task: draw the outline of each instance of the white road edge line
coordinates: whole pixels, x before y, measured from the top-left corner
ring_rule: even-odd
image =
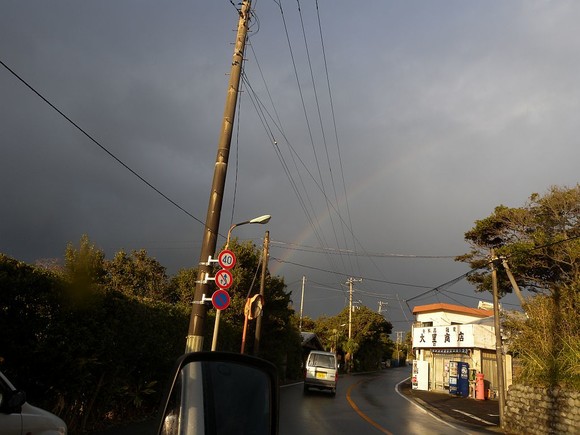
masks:
[[[495,424],[487,421],[478,417],[461,410],[453,409],[453,411],[463,414],[471,418],[482,422],[493,426]]]
[[[471,434],[471,432],[466,432],[464,428],[461,428],[450,423],[440,418],[407,397],[399,391],[399,386],[411,377],[407,377],[399,382],[395,387],[395,390],[397,394],[412,404],[438,421],[454,429],[467,434]]]

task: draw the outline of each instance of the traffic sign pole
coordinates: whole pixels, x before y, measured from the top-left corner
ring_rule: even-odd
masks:
[[[219,288],[219,289],[214,292],[212,296],[212,303],[216,310],[216,314],[213,333],[211,351],[215,351],[217,347],[217,339],[218,335],[221,312],[229,306],[230,302],[230,297],[227,291],[225,290],[231,286],[233,281],[233,277],[230,271],[226,269],[220,269],[215,276],[215,281]]]
[[[214,325],[214,329],[213,333],[211,351],[215,351],[217,346],[217,341],[220,319],[221,310],[216,310],[216,315]]]

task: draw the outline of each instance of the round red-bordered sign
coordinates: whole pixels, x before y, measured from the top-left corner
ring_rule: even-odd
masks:
[[[234,267],[236,263],[236,257],[233,251],[229,250],[224,250],[219,253],[218,258],[218,262],[220,266],[224,269],[230,269]]]
[[[229,270],[225,269],[221,269],[216,273],[215,277],[215,281],[217,286],[222,289],[226,289],[230,287],[232,285],[233,281],[233,276],[232,274]]]
[[[226,290],[222,289],[218,289],[213,293],[212,298],[212,303],[214,307],[218,310],[225,310],[229,305],[231,300],[229,294]]]

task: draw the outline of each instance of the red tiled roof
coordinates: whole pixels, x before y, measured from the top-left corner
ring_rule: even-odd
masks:
[[[451,312],[475,316],[483,318],[493,316],[493,310],[487,310],[475,308],[471,308],[457,305],[442,303],[433,303],[435,304],[423,305],[414,307],[413,312],[414,315],[422,313],[441,311]]]

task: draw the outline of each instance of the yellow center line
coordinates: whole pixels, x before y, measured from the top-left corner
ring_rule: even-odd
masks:
[[[357,386],[365,380],[362,380],[352,385],[348,388],[346,398],[350,405],[355,411],[358,415],[374,427],[381,432],[388,435],[393,435],[392,433],[384,428],[373,420],[360,410],[360,409],[352,399],[351,394],[352,389]]]

